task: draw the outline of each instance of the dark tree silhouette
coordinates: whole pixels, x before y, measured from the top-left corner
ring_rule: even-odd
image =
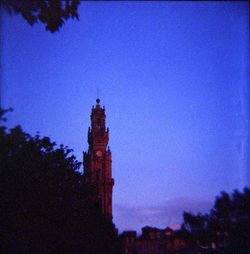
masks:
[[[245,188],[242,194],[236,190],[230,195],[223,191],[220,196],[216,198],[214,207],[209,214],[203,214],[193,215],[184,211],[184,222],[182,226],[182,230],[188,232],[191,245],[202,246],[208,251],[216,253],[250,253],[250,189]]]
[[[119,247],[113,224],[105,219],[99,210],[91,200],[92,191],[86,188],[83,181],[83,176],[78,171],[80,164],[71,153],[71,150],[62,145],[56,149],[56,144],[47,137],[42,138],[37,135],[35,137],[23,132],[20,126],[11,129],[1,126],[0,129],[0,253],[98,253],[102,254],[115,253],[119,253]],[[0,110],[0,117],[2,120],[4,111]]]
[[[0,3],[8,12],[10,15],[14,13],[15,14],[21,14],[24,19],[31,25],[39,21],[45,24],[45,29],[53,33],[59,30],[60,27],[70,18],[74,19],[75,17],[78,21],[79,17],[77,11],[78,6],[81,0],[64,0],[66,1],[58,0],[1,0]]]

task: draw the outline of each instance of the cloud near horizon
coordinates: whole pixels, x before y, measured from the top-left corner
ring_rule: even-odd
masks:
[[[133,206],[117,204],[114,204],[113,210],[114,218],[114,222],[120,233],[124,231],[133,230],[138,232],[136,233],[141,233],[141,228],[145,226],[149,226],[161,228],[172,227],[173,229],[177,229],[178,225],[182,224],[183,220],[183,212],[186,211],[195,214],[199,212],[204,213],[208,212],[212,209],[214,202],[213,200],[203,199],[197,199],[186,196],[176,198],[167,200],[166,199],[165,204],[154,205],[150,206]]]

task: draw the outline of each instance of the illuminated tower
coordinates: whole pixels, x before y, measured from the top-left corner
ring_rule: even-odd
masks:
[[[83,156],[84,166],[84,174],[85,182],[93,187],[94,187],[96,194],[95,198],[98,202],[102,210],[102,212],[108,220],[112,220],[112,189],[114,184],[114,180],[111,175],[111,151],[107,146],[109,139],[109,129],[105,127],[105,108],[100,108],[100,100],[98,99],[95,101],[97,102],[96,107],[92,106],[91,119],[91,129],[89,126],[88,135],[88,143],[89,145],[88,152],[84,152]]]

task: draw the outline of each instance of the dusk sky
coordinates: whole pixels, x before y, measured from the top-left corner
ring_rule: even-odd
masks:
[[[182,223],[182,210],[196,213],[209,211],[212,207],[216,196],[223,190],[230,192],[236,188],[240,190],[249,183],[248,151],[249,127],[249,2],[152,2],[148,1],[136,2],[83,2],[79,5],[80,21],[74,20],[67,21],[60,31],[53,34],[46,31],[43,25],[37,24],[31,27],[21,16],[10,16],[2,11],[1,52],[1,96],[3,108],[11,107],[15,110],[7,115],[9,128],[20,124],[25,132],[35,135],[38,130],[41,136],[47,136],[57,143],[66,145],[73,149],[78,160],[82,162],[82,152],[88,150],[87,137],[92,105],[96,105],[97,89],[99,90],[100,104],[106,108],[106,125],[110,130],[110,139],[109,143],[112,154],[112,172],[115,183],[113,190],[113,213],[114,221],[120,232],[124,230],[137,230],[146,225],[163,228]]]

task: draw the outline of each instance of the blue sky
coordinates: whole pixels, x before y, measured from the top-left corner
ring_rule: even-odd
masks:
[[[113,191],[113,208],[114,222],[120,230],[139,229],[146,225],[161,227],[171,226],[182,222],[182,211],[204,212],[212,208],[215,196],[223,190],[230,191],[236,188],[241,189],[248,183],[248,171],[249,109],[249,6],[248,2],[128,2],[96,2],[82,2],[79,7],[80,21],[72,20],[67,21],[60,31],[54,34],[45,31],[43,25],[37,24],[31,27],[19,16],[9,16],[3,12],[2,21],[2,54],[1,89],[2,105],[5,109],[10,106],[14,108],[14,112],[8,115],[8,126],[20,124],[27,133],[35,134],[38,130],[41,136],[48,136],[58,144],[64,144],[73,149],[78,160],[82,162],[82,152],[87,150],[87,130],[90,125],[91,106],[95,104],[98,88],[102,106],[106,107],[106,124],[110,129],[110,145],[113,163],[112,167],[115,184]]]

